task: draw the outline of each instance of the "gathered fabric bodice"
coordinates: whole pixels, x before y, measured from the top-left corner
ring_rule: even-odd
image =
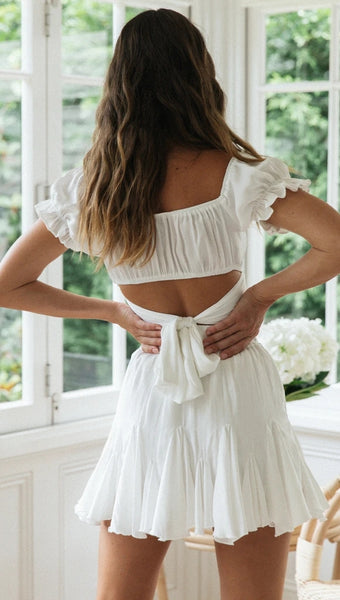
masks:
[[[265,222],[273,214],[272,204],[278,198],[285,198],[286,189],[295,191],[300,188],[309,191],[310,180],[291,178],[287,165],[278,159],[269,156],[259,163],[247,163],[234,157],[228,163],[219,197],[215,199],[190,207],[155,214],[156,230],[156,246],[154,254],[144,266],[123,264],[115,266],[117,256],[108,257],[105,261],[105,265],[112,280],[118,284],[133,284],[155,281],[194,278],[221,274],[236,270],[243,271],[247,242],[247,232],[252,223],[259,222],[268,233],[286,232]],[[54,183],[51,190],[51,198],[36,205],[36,211],[47,227],[65,246],[76,251],[88,251],[79,244],[78,235],[79,203],[83,181],[82,168],[77,168],[68,172]]]

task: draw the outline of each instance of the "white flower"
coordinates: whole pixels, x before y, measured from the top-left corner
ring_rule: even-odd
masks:
[[[271,355],[278,369],[283,384],[287,384],[297,378],[312,384],[320,371],[329,371],[333,361],[337,355],[338,345],[321,324],[321,319],[311,320],[304,317],[298,319],[279,318],[261,326],[258,339]]]

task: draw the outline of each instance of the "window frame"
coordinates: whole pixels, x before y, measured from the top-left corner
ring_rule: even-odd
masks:
[[[22,29],[25,61],[22,66],[22,75],[25,82],[25,99],[23,103],[22,122],[25,132],[22,149],[23,220],[23,231],[35,221],[33,202],[43,199],[46,187],[61,175],[62,131],[60,125],[62,118],[61,78],[59,66],[61,62],[61,0],[22,0],[22,20],[26,22]],[[126,367],[125,351],[126,335],[118,326],[114,326],[113,353],[117,359],[114,364],[114,385],[62,393],[63,344],[61,319],[23,313],[24,338],[23,343],[23,382],[25,389],[24,400],[0,405],[1,434],[95,417],[113,412]],[[261,125],[261,107],[258,102],[258,83],[261,79],[261,46],[255,36],[261,27],[259,14],[296,10],[296,4],[282,0],[276,0],[274,10],[272,0],[228,0],[220,6],[220,20],[216,27],[216,6],[196,1],[177,0],[161,3],[154,0],[144,1],[99,0],[113,4],[115,15],[121,18],[127,6],[147,8],[169,7],[178,10],[193,20],[203,32],[217,68],[217,75],[228,96],[227,118],[239,134],[258,144],[257,130]],[[264,275],[264,238],[254,229],[249,235],[246,271],[248,286],[258,281]],[[336,291],[335,279],[326,284],[327,296],[333,293],[333,300],[326,304],[327,327],[333,332],[337,321],[335,297]],[[62,281],[62,261],[58,258],[45,271],[40,279],[52,285],[60,286]],[[340,12],[340,3],[321,0],[301,0],[298,9],[331,6]],[[50,35],[46,37],[44,27],[46,4],[50,13]],[[114,40],[118,37],[120,30],[117,17],[114,21]],[[332,49],[334,58],[331,68],[335,72],[339,58]],[[121,299],[119,288],[114,285],[114,300]],[[332,144],[333,153],[337,152],[338,137]],[[0,70],[0,77],[17,78]],[[329,172],[328,190],[331,178],[334,187],[334,173]],[[334,116],[339,109],[339,102],[333,105]],[[333,36],[339,33],[339,19]],[[340,93],[340,85],[336,82],[338,96]],[[340,175],[336,169],[336,179]]]
[[[66,81],[102,86],[103,79],[94,77],[62,76],[61,69],[62,0],[21,0],[22,30],[22,66],[20,71],[0,70],[0,78],[11,80],[20,78],[23,82],[22,109],[22,232],[26,231],[36,220],[34,204],[48,197],[50,186],[62,174],[62,84]],[[23,400],[0,404],[1,427],[0,433],[10,433],[29,429],[108,415],[114,412],[126,366],[126,332],[117,326],[113,326],[113,350],[114,360],[112,385],[67,392],[63,392],[63,319],[23,312]],[[98,0],[113,5],[114,40],[115,42],[125,21],[125,9],[129,6],[140,8],[172,8],[190,17],[192,4],[186,0],[171,0],[167,2],[134,0]],[[40,280],[57,287],[62,287],[62,256],[45,268]],[[118,301],[123,298],[117,285],[113,287],[113,299]]]
[[[52,423],[56,424],[112,414],[115,410],[126,368],[126,332],[117,325],[113,325],[112,345],[113,365],[112,373],[113,377],[112,385],[82,389],[67,392],[63,392],[63,342],[62,319],[48,318],[48,362],[50,366],[50,376],[52,408]],[[56,61],[61,65],[61,50],[62,4],[59,0],[57,7],[57,13],[51,24],[51,28],[47,51],[47,72],[51,75],[48,84],[48,113],[50,117],[48,128],[51,133],[49,137],[49,183],[55,180],[62,172],[61,162],[62,158],[62,86],[65,82],[91,86],[97,86],[103,83],[103,79],[95,77],[64,75],[58,69],[58,75],[54,74],[53,66]],[[113,43],[115,43],[125,22],[125,11],[126,7],[141,8],[158,8],[162,7],[173,8],[190,18],[190,3],[185,0],[171,0],[167,2],[135,0],[100,0],[113,5]],[[47,268],[50,285],[62,286],[62,256]],[[113,284],[113,300],[122,301],[123,297],[118,286]],[[57,143],[53,144],[56,139]]]
[[[45,80],[46,60],[46,40],[43,34],[44,0],[27,0],[21,2],[22,58],[21,70],[15,71],[0,70],[0,79],[22,80],[21,126],[22,130],[22,231],[24,232],[36,221],[33,208],[37,187],[45,180],[46,160],[46,123],[44,117],[46,98]],[[0,433],[14,432],[20,429],[46,426],[50,421],[50,405],[45,393],[45,380],[47,333],[47,322],[44,316],[22,312],[22,372],[23,396],[21,400],[0,404]],[[39,330],[39,339],[33,334]],[[45,274],[40,280],[45,280]]]
[[[323,0],[316,1],[312,0],[299,2],[299,9],[331,8],[330,68],[329,79],[324,81],[302,81],[290,83],[275,84],[267,83],[265,73],[266,50],[265,19],[266,15],[285,12],[294,12],[298,9],[292,3],[282,0],[278,0],[274,7],[269,0],[242,0],[243,9],[246,9],[247,21],[247,77],[248,99],[251,99],[251,111],[248,105],[247,118],[246,137],[257,147],[260,152],[264,151],[266,117],[265,110],[265,98],[267,93],[277,91],[281,92],[298,91],[304,92],[319,91],[327,91],[329,100],[328,156],[327,169],[327,203],[339,210],[338,190],[339,182],[339,166],[340,76],[339,62],[340,52],[340,3]],[[264,236],[255,230],[250,232],[247,259],[248,284],[252,285],[264,277],[265,269],[265,249]],[[325,328],[337,339],[337,276],[326,283]],[[329,376],[329,381],[333,384],[336,380],[336,364],[334,363]]]

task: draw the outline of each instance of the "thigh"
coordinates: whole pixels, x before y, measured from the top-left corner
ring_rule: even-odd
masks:
[[[133,537],[109,533],[107,528],[108,522],[102,522],[100,531],[98,565],[98,583],[97,600],[152,600],[156,588],[158,575],[162,562],[171,542],[160,542],[155,536],[149,536],[145,539],[138,539]]]
[[[246,535],[235,542],[234,546],[215,542],[217,562],[220,576],[221,600],[281,600],[282,598],[291,534],[288,532],[276,537],[274,535],[274,528],[267,526],[259,529]]]

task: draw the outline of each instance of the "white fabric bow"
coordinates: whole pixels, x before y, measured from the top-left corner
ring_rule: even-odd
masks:
[[[194,399],[202,395],[204,391],[201,378],[213,372],[221,360],[218,354],[207,355],[204,351],[202,340],[197,324],[193,317],[179,317],[162,325],[161,346],[154,389],[155,393],[165,395],[178,404]]]

